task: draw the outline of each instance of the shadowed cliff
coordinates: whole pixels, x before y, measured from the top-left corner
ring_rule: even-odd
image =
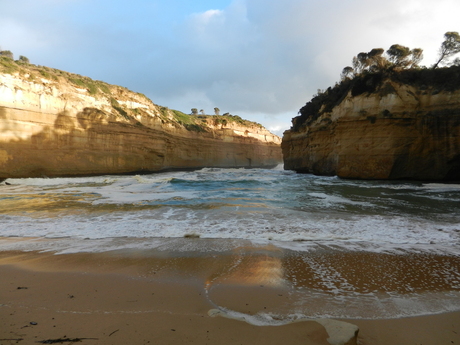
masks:
[[[61,71],[31,65],[17,64],[13,71],[0,68],[0,179],[13,177],[64,176],[150,172],[173,169],[195,169],[205,167],[272,167],[282,162],[280,139],[258,124],[233,116],[191,116],[156,105],[143,95],[132,92],[122,87],[111,85]]]
[[[292,128],[284,133],[282,145],[285,167],[287,169],[321,175],[337,175],[344,178],[439,180],[460,181],[460,66],[447,68],[433,69],[415,69],[364,74],[351,79],[347,79],[315,97],[300,110],[300,116],[294,118]]]

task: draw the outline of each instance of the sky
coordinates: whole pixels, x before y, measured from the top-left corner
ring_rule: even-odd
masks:
[[[260,123],[279,136],[291,126],[291,120],[319,89],[325,89],[339,81],[341,72],[359,52],[367,52],[374,48],[388,49],[393,43],[425,50],[422,65],[431,66],[435,61],[445,33],[449,31],[460,31],[460,1],[456,0],[172,0],[0,0],[0,49],[12,51],[16,60],[20,55],[26,56],[31,63],[64,70],[125,87],[144,94],[157,104],[189,113],[192,108],[203,109],[206,114],[214,114],[214,108]]]

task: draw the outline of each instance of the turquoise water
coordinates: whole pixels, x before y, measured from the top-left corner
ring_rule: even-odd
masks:
[[[388,318],[436,313],[460,309],[460,184],[451,184],[398,181],[362,181],[298,174],[278,169],[205,169],[189,172],[168,172],[148,175],[39,179],[7,179],[8,185],[0,184],[0,250],[51,251],[58,253],[91,252],[135,253],[158,258],[177,258],[192,257],[212,273],[207,290],[210,300],[215,306],[236,318],[243,317],[255,324],[283,323],[305,317]],[[251,315],[244,315],[219,300],[215,292],[234,283],[257,287],[263,285],[286,290],[286,302],[272,310],[261,310]],[[181,272],[181,267],[171,267],[171,272]],[[190,271],[183,271],[183,275],[189,277]],[[213,272],[216,261],[221,262]]]
[[[192,172],[171,172],[138,176],[108,176],[81,178],[30,179],[9,179],[0,189],[0,236],[51,238],[68,237],[79,239],[132,238],[173,238],[192,236],[204,238],[245,239],[256,241],[275,241],[284,246],[292,244],[298,248],[300,242],[332,244],[350,248],[360,246],[391,249],[404,248],[420,249],[428,246],[433,250],[458,254],[460,241],[460,185],[401,181],[397,182],[344,180],[334,177],[322,177],[298,174],[279,169],[204,169]]]

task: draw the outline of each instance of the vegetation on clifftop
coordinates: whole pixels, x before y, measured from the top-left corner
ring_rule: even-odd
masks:
[[[88,77],[48,67],[31,64],[28,58],[20,56],[18,60],[14,60],[13,53],[7,50],[0,50],[0,73],[13,74],[19,74],[24,80],[33,82],[42,79],[57,82],[64,80],[78,88],[87,90],[88,94],[94,97],[106,97],[114,110],[113,112],[119,116],[138,125],[141,125],[134,116],[144,114],[143,109],[131,109],[124,105],[120,104],[117,100],[118,95],[112,94],[113,88],[121,88],[130,91],[122,87],[109,84],[102,81],[94,80]],[[225,125],[235,123],[243,126],[264,128],[259,124],[251,121],[245,120],[236,115],[224,114],[226,115],[189,115],[177,110],[170,109],[167,107],[158,106],[159,115],[164,122],[172,122],[184,127],[189,131],[200,132],[211,131],[210,125]],[[142,94],[133,92],[133,93],[145,99],[153,104],[149,98]],[[218,114],[218,108],[215,108],[215,113]]]
[[[341,81],[334,86],[324,90],[318,90],[317,94],[299,110],[299,115],[292,120],[292,130],[297,130],[301,127],[312,122],[324,113],[330,113],[335,106],[339,105],[348,94],[354,97],[365,93],[372,94],[378,90],[382,97],[394,91],[388,83],[385,87],[381,87],[385,81],[389,80],[400,83],[414,86],[421,90],[430,89],[433,94],[443,91],[451,92],[460,89],[460,59],[456,58],[453,62],[449,63],[449,58],[453,57],[460,52],[460,35],[456,32],[448,32],[444,35],[445,39],[441,46],[438,59],[434,65],[430,68],[418,66],[423,56],[423,50],[419,48],[412,49],[396,44],[391,46],[386,52],[381,48],[376,48],[367,53],[362,52],[353,58],[352,65],[344,68],[341,75]],[[447,65],[445,67],[437,68],[441,64]]]
[[[13,60],[9,54],[5,55],[0,53],[0,73],[14,74],[18,74],[24,77],[25,80],[34,81],[43,78],[52,81],[59,81],[60,78],[63,78],[75,86],[87,90],[89,94],[94,96],[100,94],[111,95],[110,87],[111,85],[102,81],[93,80],[91,78],[68,72],[44,66],[36,65],[30,63],[28,58],[21,56],[19,60]]]

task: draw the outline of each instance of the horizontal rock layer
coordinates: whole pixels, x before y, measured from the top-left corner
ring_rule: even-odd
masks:
[[[49,177],[129,173],[134,172],[152,172],[170,169],[192,169],[204,167],[263,167],[274,166],[282,162],[280,139],[257,124],[245,125],[235,122],[217,122],[211,117],[203,119],[201,130],[189,130],[174,118],[172,111],[162,109],[143,96],[120,87],[110,86],[110,95],[100,94],[96,96],[89,94],[88,90],[76,87],[65,80],[27,79],[27,75],[11,74],[0,74],[0,179],[45,176]]]
[[[335,175],[345,178],[370,179],[460,180],[460,91],[439,91],[432,87],[420,88],[386,79],[375,92],[353,96],[351,91],[332,110],[296,129],[292,128],[284,133],[282,145],[285,169],[321,175]]]

